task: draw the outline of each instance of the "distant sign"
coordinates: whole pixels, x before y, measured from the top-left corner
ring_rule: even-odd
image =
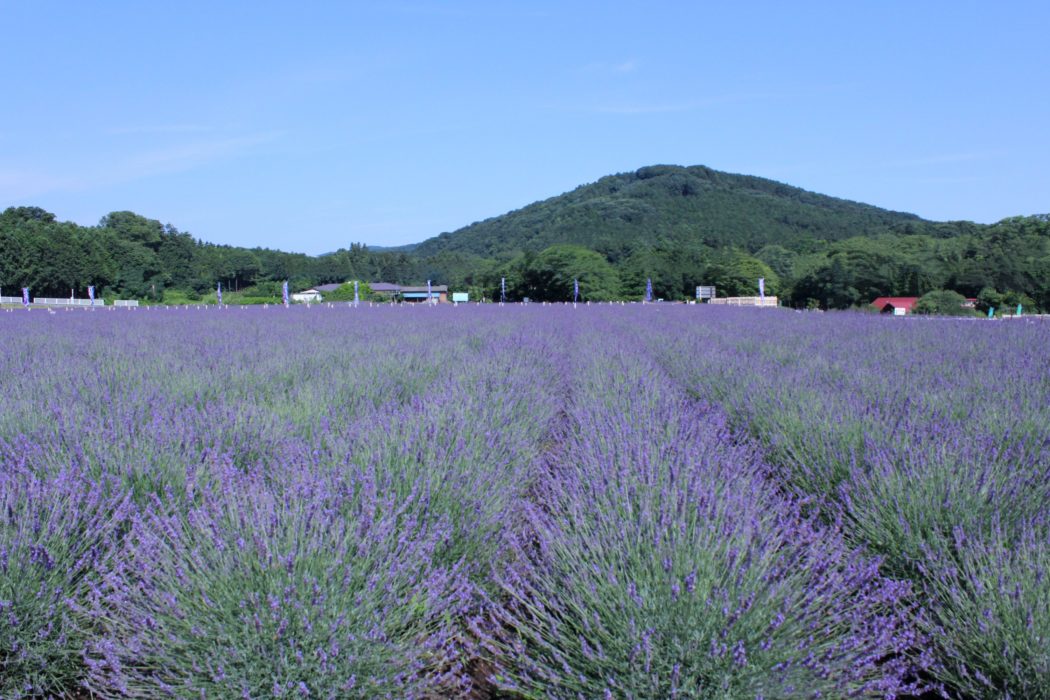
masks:
[[[710,299],[715,298],[716,295],[714,286],[696,286],[696,297],[698,300],[703,299]]]
[[[468,293],[464,292],[452,292],[452,301],[455,303],[464,303],[468,302],[469,298]]]

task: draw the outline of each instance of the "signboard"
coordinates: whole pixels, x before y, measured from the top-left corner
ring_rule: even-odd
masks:
[[[698,300],[715,298],[715,286],[696,286],[696,297]]]
[[[468,302],[469,298],[468,293],[464,292],[452,292],[452,301],[455,303],[464,303]]]

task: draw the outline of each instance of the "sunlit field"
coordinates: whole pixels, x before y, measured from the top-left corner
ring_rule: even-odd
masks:
[[[676,305],[339,306],[0,312],[0,696],[236,698],[756,698],[853,697],[1050,698],[1050,322],[925,319]]]

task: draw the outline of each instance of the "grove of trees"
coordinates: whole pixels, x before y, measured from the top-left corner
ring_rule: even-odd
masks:
[[[262,296],[279,297],[281,282],[288,280],[292,289],[351,279],[411,282],[418,269],[404,253],[374,253],[357,243],[328,255],[314,257],[260,248],[249,249],[205,243],[172,226],[126,211],[109,213],[93,228],[56,220],[55,215],[35,207],[7,208],[0,216],[0,289],[30,288],[34,296],[68,296],[71,290],[85,297],[87,285],[94,285],[100,295],[161,301],[167,292],[176,292],[191,300],[214,290],[219,282],[229,291],[249,290]]]
[[[766,291],[791,306],[832,309],[867,305],[878,296],[921,296],[943,289],[976,299],[981,310],[1016,306],[1050,311],[1050,216],[1011,217],[990,226],[961,222],[940,224],[850,203],[825,207],[812,225],[805,217],[822,197],[791,188],[780,194],[765,181],[739,176],[749,188],[744,195],[733,189],[714,190],[723,206],[720,220],[739,227],[710,236],[699,219],[693,236],[685,235],[676,200],[698,196],[704,182],[673,169],[627,182],[648,198],[605,201],[620,223],[599,236],[603,219],[584,216],[577,209],[599,206],[576,191],[564,196],[557,206],[549,199],[522,220],[528,208],[402,249],[376,251],[356,242],[327,255],[311,256],[262,248],[242,248],[206,243],[170,225],[127,211],[107,213],[95,227],[60,221],[51,213],[36,207],[12,207],[0,213],[0,288],[8,297],[27,285],[35,296],[84,296],[90,284],[103,296],[146,300],[200,300],[222,283],[223,289],[265,299],[279,299],[281,282],[288,280],[293,291],[315,285],[353,280],[419,284],[428,279],[479,298],[499,299],[501,278],[506,280],[509,299],[570,300],[573,280],[579,279],[583,300],[641,299],[650,278],[656,297],[669,300],[692,299],[697,285],[715,285],[720,296],[755,295],[758,278],[765,278]],[[743,212],[755,197],[758,190],[767,215],[781,216],[780,223]],[[537,226],[561,210],[560,238]],[[783,236],[784,220],[813,226]],[[630,208],[647,211],[625,229]],[[617,181],[589,186],[615,190]],[[565,228],[565,221],[576,221],[581,228]],[[832,229],[833,217],[841,214],[838,229]],[[861,230],[848,236],[850,225]]]

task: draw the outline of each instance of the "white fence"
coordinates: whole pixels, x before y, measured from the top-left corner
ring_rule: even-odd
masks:
[[[32,302],[33,304],[42,305],[87,307],[94,306],[104,306],[105,302],[101,299],[96,299],[93,303],[91,299],[65,298],[47,298],[35,297]]]
[[[778,297],[774,296],[756,297],[739,297],[717,298],[709,299],[707,303],[718,305],[761,307],[778,307]]]
[[[92,303],[91,299],[50,298],[36,297],[31,300],[32,305],[87,307],[103,307],[107,304],[103,299],[98,298]],[[0,304],[16,304],[20,305],[24,302],[21,296],[0,296]],[[113,302],[113,306],[120,307],[139,307],[139,300],[117,300]]]

